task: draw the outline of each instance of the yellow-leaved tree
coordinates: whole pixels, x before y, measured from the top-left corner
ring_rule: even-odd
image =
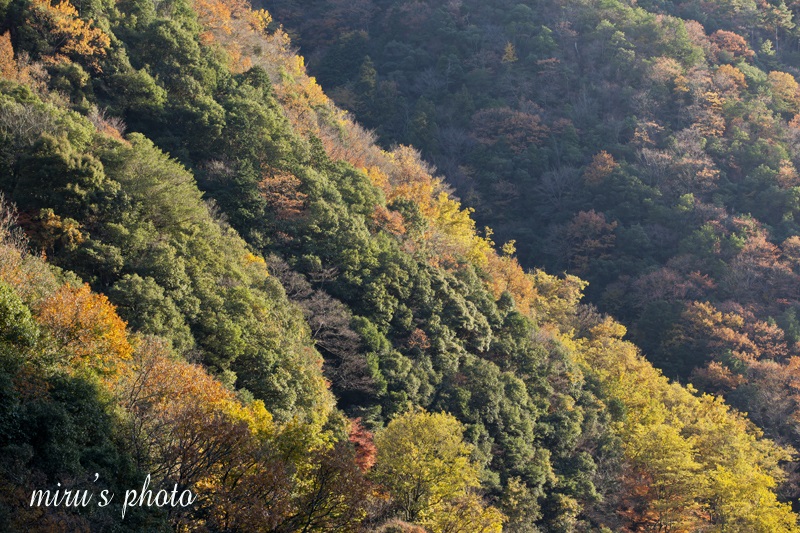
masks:
[[[790,504],[778,502],[774,489],[784,475],[778,463],[791,459],[791,451],[762,438],[763,434],[741,414],[731,411],[721,398],[708,395],[696,395],[694,390],[672,383],[640,355],[635,346],[622,340],[626,328],[607,317],[591,329],[589,338],[579,340],[575,345],[579,361],[588,364],[611,398],[625,407],[625,414],[619,432],[629,469],[624,479],[629,497],[619,509],[629,529],[648,531],[776,532],[793,533],[799,531]]]
[[[92,19],[83,20],[75,6],[66,0],[53,4],[48,0],[34,0],[29,7],[27,23],[35,30],[45,36],[51,48],[46,52],[54,61],[62,61],[65,57],[75,60],[80,60],[96,71],[100,72],[100,61],[104,58],[111,43],[110,37],[101,29],[97,27]]]
[[[451,415],[444,413],[429,413],[421,409],[407,412],[392,420],[384,430],[376,435],[377,462],[372,475],[390,493],[393,503],[402,519],[420,524],[433,533],[454,532],[493,533],[502,531],[503,516],[497,509],[486,505],[474,491],[478,486],[479,466],[469,458],[473,448],[463,440],[463,426]]]

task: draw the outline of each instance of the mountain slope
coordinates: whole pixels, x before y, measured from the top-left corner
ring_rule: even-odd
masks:
[[[294,33],[323,87],[364,125],[375,130],[381,144],[413,143],[475,212],[477,222],[493,226],[500,241],[515,240],[522,266],[569,272],[589,280],[588,301],[622,321],[649,359],[671,377],[692,382],[706,392],[721,394],[777,440],[797,446],[795,375],[798,352],[798,163],[798,54],[797,5],[781,2],[556,2],[423,2],[385,1],[299,3],[280,0],[266,4]]]
[[[119,359],[134,358],[133,372],[155,377],[145,387],[159,402],[138,401],[125,378],[117,385],[130,396],[107,407],[122,416],[121,427],[144,427],[143,448],[121,435],[119,446],[145,450],[135,457],[139,474],[150,469],[165,485],[177,480],[202,494],[202,505],[164,518],[171,527],[215,531],[329,531],[376,528],[398,517],[438,532],[485,517],[485,530],[553,531],[667,526],[790,532],[798,528],[790,506],[778,502],[775,489],[790,452],[761,437],[759,430],[719,401],[671,384],[638,355],[618,324],[579,304],[584,283],[571,275],[561,280],[540,271],[524,274],[508,244],[496,253],[489,231],[480,237],[470,216],[409,147],[385,153],[323,94],[292,50],[284,32],[270,28],[270,15],[236,3],[130,2],[82,5],[19,2],[4,6],[2,81],[0,186],[16,204],[31,247],[72,276],[63,294],[92,294],[75,280],[78,276],[109,297],[132,331],[148,337]],[[359,417],[371,430],[392,432],[392,421],[414,419],[418,407],[454,414],[447,439],[466,441],[472,475],[444,487],[448,498],[424,507],[403,505],[403,487],[380,481],[389,464],[375,462],[370,433],[342,416]],[[176,467],[193,458],[179,455],[182,431],[191,431],[202,443],[197,453],[226,449],[191,476]],[[34,299],[25,302],[43,322],[58,322],[64,311],[43,312]],[[193,392],[186,403],[174,404],[181,386]],[[385,439],[376,439],[378,462],[386,459]],[[22,437],[8,431],[4,445],[15,446]],[[56,469],[44,472],[49,483],[65,474]],[[68,373],[81,366],[68,360],[59,370]],[[41,468],[36,456],[25,463],[33,472]],[[148,431],[155,426],[170,429],[164,436]],[[34,516],[18,528],[40,526]],[[87,372],[102,375],[103,366],[91,365]],[[14,486],[12,471],[4,470],[3,479]],[[199,424],[211,416],[220,424]]]

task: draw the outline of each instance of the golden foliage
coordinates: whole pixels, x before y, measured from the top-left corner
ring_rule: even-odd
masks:
[[[725,93],[732,92],[737,92],[746,89],[747,85],[744,73],[736,67],[731,65],[726,64],[718,67],[714,74],[713,79],[715,86]]]
[[[303,56],[291,54],[285,59],[282,66],[282,83],[276,84],[276,94],[283,105],[285,112],[299,134],[306,136],[310,134],[316,135],[320,132],[316,108],[330,104],[329,100],[317,83],[315,78],[307,75]]]
[[[14,52],[10,37],[10,33],[7,30],[4,34],[0,35],[0,76],[7,79],[14,80],[18,80],[19,74],[17,63],[14,58]]]
[[[232,24],[232,19],[235,17],[251,16],[246,0],[194,0],[193,5],[200,22],[206,30],[212,34],[220,32],[230,35],[233,31]]]
[[[791,74],[778,71],[773,71],[769,73],[768,78],[772,92],[773,102],[780,111],[790,111],[796,113],[800,104],[800,85]]]
[[[626,407],[626,421],[617,428],[635,476],[626,480],[629,497],[635,499],[623,514],[631,528],[638,529],[659,527],[677,531],[688,531],[737,524],[741,531],[799,531],[789,505],[778,502],[773,489],[783,475],[778,462],[789,459],[789,451],[761,438],[762,434],[746,417],[731,411],[722,399],[708,395],[697,396],[692,389],[672,384],[643,358],[632,344],[621,340],[626,330],[611,319],[607,318],[592,329],[589,338],[576,341],[565,336],[566,345],[574,347],[578,360],[590,367],[610,395]]]
[[[499,298],[505,291],[511,294],[519,310],[524,314],[529,314],[531,303],[536,299],[537,295],[532,276],[525,273],[517,259],[510,254],[499,255],[492,250],[486,257],[487,261],[485,269],[489,274],[489,287],[495,298]]]
[[[56,356],[65,363],[78,367],[86,367],[102,375],[113,379],[123,370],[125,362],[131,358],[133,349],[127,337],[126,324],[116,313],[115,308],[105,296],[92,293],[87,283],[77,288],[65,284],[42,303],[37,315],[38,320],[50,334],[55,343]]]
[[[512,42],[507,42],[505,46],[504,51],[502,58],[502,63],[512,63],[518,61],[516,50]]]
[[[374,468],[375,478],[389,491],[400,511],[402,519],[417,522],[434,532],[455,531],[468,531],[464,528],[474,527],[470,531],[496,532],[502,529],[502,514],[490,507],[485,507],[480,498],[471,495],[471,489],[479,486],[477,464],[469,459],[473,447],[463,441],[463,426],[451,415],[444,413],[429,413],[422,410],[406,412],[392,420],[383,431],[376,435],[377,462]]]
[[[506,518],[499,510],[491,506],[486,506],[480,496],[471,491],[463,496],[445,503],[441,511],[424,522],[426,529],[432,533],[501,533],[503,529],[503,524]]]
[[[33,244],[37,245],[43,253],[50,253],[57,245],[72,249],[84,241],[81,225],[75,220],[68,218],[64,219],[48,208],[40,211],[38,215],[32,217],[22,214],[19,218],[19,224],[25,228]]]
[[[429,220],[433,220],[437,216],[436,195],[441,189],[441,181],[433,178],[415,150],[409,147],[402,146],[389,153],[385,153],[386,161],[386,169],[385,192],[387,203],[399,198],[412,200],[418,205],[423,215]],[[379,174],[378,179],[382,179]]]
[[[657,57],[650,66],[650,78],[659,83],[672,86],[672,90],[678,94],[685,94],[690,92],[689,82],[684,74],[684,70],[680,63],[673,58],[665,57]]]
[[[700,98],[700,104],[701,108],[697,114],[697,118],[693,126],[702,136],[707,137],[713,136],[720,137],[725,133],[725,121],[722,114],[723,101],[718,92],[712,91],[705,91]]]
[[[604,150],[594,155],[591,163],[586,170],[584,174],[584,178],[588,183],[595,184],[601,183],[603,180],[614,172],[618,166],[612,155]]]
[[[264,32],[272,21],[272,17],[268,11],[264,9],[257,9],[248,12],[248,17],[253,29],[260,32]]]
[[[33,25],[42,32],[50,35],[53,43],[51,54],[54,61],[62,61],[65,56],[81,60],[98,72],[100,71],[100,62],[106,55],[110,42],[109,36],[99,28],[94,27],[94,20],[85,21],[81,19],[77,10],[69,1],[65,0],[53,5],[47,0],[32,0],[32,10],[34,17]]]
[[[531,276],[535,291],[535,296],[531,304],[534,316],[541,322],[547,322],[561,328],[568,328],[572,317],[578,304],[583,297],[583,291],[589,283],[575,276],[567,275],[562,279],[539,270],[535,270]],[[624,327],[620,326],[622,333],[624,336]]]

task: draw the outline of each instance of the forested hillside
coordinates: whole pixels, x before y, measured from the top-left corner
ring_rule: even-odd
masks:
[[[766,309],[671,301],[682,336],[655,331],[648,347],[676,339],[683,344],[664,352],[694,354],[702,342],[712,363],[701,374],[715,393],[722,378],[762,400],[772,423],[734,411],[719,398],[671,382],[641,356],[617,321],[580,302],[587,284],[578,277],[522,270],[505,221],[499,247],[412,147],[383,148],[322,92],[273,15],[233,0],[103,1],[0,0],[0,188],[3,193],[0,264],[0,528],[4,531],[378,531],[483,532],[590,531],[796,531],[793,426],[765,396],[774,393],[792,411],[790,342],[775,320],[753,318]],[[575,172],[591,184],[564,192],[564,202],[576,202],[571,193],[627,191],[636,167],[610,145],[580,171],[583,130],[564,120],[501,106],[485,106],[485,119],[463,129],[482,138],[468,152],[523,170],[514,157],[545,165],[549,158],[574,157]],[[137,508],[120,520],[120,501],[105,509],[30,506],[30,491],[58,486],[123,490],[139,486],[148,473],[156,485],[194,490],[198,502],[187,508]],[[711,229],[692,238],[727,238],[706,252],[741,257],[754,242],[768,248],[772,229],[751,218],[728,214],[730,228],[710,223],[727,212],[697,192],[646,203],[667,225],[701,221]],[[584,268],[574,272],[593,278],[600,258],[611,270],[623,225],[599,207],[577,217],[602,234],[583,234]],[[356,71],[330,66],[329,75],[343,75],[338,96],[372,91],[371,109],[389,112],[404,96],[387,97],[376,67],[357,54],[339,50]],[[320,2],[320,13],[303,12],[306,24],[334,24],[325,44],[336,47],[345,35]],[[775,111],[769,76],[752,96],[780,126],[784,111]],[[510,43],[500,64],[511,80],[524,57],[521,44]],[[631,25],[648,23],[642,11],[603,7]],[[394,121],[365,114],[363,120],[383,137]],[[722,290],[709,273],[690,277],[704,290]],[[568,207],[546,211],[527,209],[528,216],[569,217]],[[777,305],[791,308],[791,281],[785,281]],[[687,62],[706,57],[686,38]],[[767,262],[792,277],[790,259]],[[652,136],[666,143],[670,132],[653,127]],[[619,289],[619,311],[634,291]],[[526,262],[533,244],[517,241]],[[682,244],[693,261],[699,245]],[[774,277],[753,275],[754,282],[772,284]],[[429,23],[403,14],[396,22]],[[718,268],[739,264],[720,255]],[[425,139],[408,138],[431,154]],[[556,58],[552,68],[575,68]],[[763,388],[767,377],[784,383]],[[586,18],[602,12],[583,6]]]
[[[475,212],[479,226],[490,225],[499,241],[515,240],[521,265],[577,275],[588,281],[587,300],[624,323],[649,360],[672,377],[724,397],[780,442],[799,446],[797,368],[800,336],[799,187],[800,92],[796,76],[800,73],[800,33],[797,3],[778,1],[616,1],[447,2],[362,0],[357,2],[276,0],[265,3],[296,37],[322,87],[367,127],[375,130],[381,144],[412,143]]]

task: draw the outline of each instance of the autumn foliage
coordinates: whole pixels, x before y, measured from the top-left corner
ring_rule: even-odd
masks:
[[[289,219],[300,215],[304,208],[306,195],[299,191],[300,180],[289,172],[273,169],[266,169],[263,179],[259,183],[259,189],[270,208],[275,211],[275,216],[279,219]]]
[[[0,76],[9,79],[16,79],[18,74],[17,65],[14,56],[13,48],[11,42],[10,34],[7,30],[4,34],[0,35]]]
[[[93,294],[89,286],[85,284],[77,288],[67,285],[63,286],[47,299],[43,301],[37,317],[40,323],[50,331],[55,343],[56,357],[68,364],[78,367],[85,366],[103,375],[113,376],[121,372],[133,353],[133,349],[127,337],[126,325],[116,313],[114,307],[105,296]]]
[[[11,508],[17,530],[34,523],[88,530],[106,527],[112,514],[34,514],[21,499],[31,483],[79,482],[98,469],[113,488],[136,483],[148,472],[156,485],[188,487],[199,497],[193,508],[132,516],[129,530],[321,532],[330,531],[428,531],[432,533],[523,531],[796,531],[794,453],[800,420],[797,298],[800,244],[794,232],[798,176],[793,152],[800,101],[797,82],[771,53],[786,46],[782,12],[758,6],[776,37],[755,47],[740,25],[703,26],[622,2],[517,4],[393,2],[274,2],[275,9],[325,13],[303,45],[327,44],[309,60],[327,85],[378,133],[364,129],[326,95],[271,14],[236,0],[93,5],[90,20],[75,3],[36,1],[22,8],[27,25],[0,37],[0,187],[21,205],[16,231],[11,213],[0,213],[0,312],[0,359],[0,530]],[[629,331],[680,384],[665,377],[624,337]],[[524,268],[544,263],[563,277]],[[383,71],[392,52],[395,57],[395,76]],[[616,313],[632,326],[627,329],[604,312]],[[369,47],[384,35],[386,52]],[[477,223],[497,221],[497,233]]]
[[[100,63],[105,56],[110,45],[110,37],[101,29],[96,27],[93,20],[84,21],[75,6],[67,0],[62,0],[54,5],[48,0],[35,0],[31,5],[29,13],[30,22],[34,29],[45,35],[50,46],[45,52],[52,61],[59,62],[67,58],[83,62],[97,71],[101,70]]]

